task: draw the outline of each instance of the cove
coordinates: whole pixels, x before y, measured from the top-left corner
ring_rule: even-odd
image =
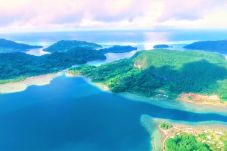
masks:
[[[104,92],[89,84],[82,78],[67,78],[63,76],[53,80],[49,85],[39,87],[37,86],[31,86],[25,91],[19,93],[0,95],[0,150],[9,151],[13,150],[24,151],[37,151],[41,150],[48,151],[96,151],[101,150],[116,151],[147,151],[151,149],[149,135],[141,124],[140,119],[144,113],[152,117],[191,122],[212,121],[227,122],[227,116],[209,113],[195,113],[191,112],[165,108],[165,106],[158,106],[142,102],[131,101],[131,100],[115,94]]]

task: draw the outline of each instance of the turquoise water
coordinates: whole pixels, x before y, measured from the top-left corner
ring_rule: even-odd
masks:
[[[189,122],[208,121],[212,121],[227,122],[227,116],[204,113],[202,114],[171,109],[141,102],[132,101],[118,95],[104,92],[91,85],[81,78],[67,78],[62,76],[56,79],[49,85],[39,87],[35,86],[30,87],[25,91],[19,93],[0,95],[0,149],[5,151],[10,150],[37,151],[41,150],[48,151],[94,151],[98,150],[109,151],[146,151],[150,149],[150,137],[140,122],[141,115],[146,114],[154,118],[160,118],[185,121]]]

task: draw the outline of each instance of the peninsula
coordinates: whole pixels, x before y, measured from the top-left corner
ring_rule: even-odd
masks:
[[[62,40],[57,42],[45,49],[43,50],[50,52],[65,52],[74,50],[79,49],[85,49],[94,50],[102,48],[102,46],[95,43],[88,42],[84,41],[72,40]]]
[[[198,51],[186,51],[184,52],[175,50],[153,49],[155,50],[138,52],[132,57],[128,59],[124,59],[96,67],[87,65],[69,69],[70,74],[82,75],[90,78],[93,82],[102,83],[109,87],[110,90],[116,93],[126,92],[133,93],[149,97],[158,97],[182,100],[190,100],[190,102],[198,104],[207,104],[211,105],[215,104],[226,105],[227,96],[226,92],[227,88],[227,62],[221,54]],[[198,97],[202,98],[203,101],[198,101]]]
[[[89,49],[82,48],[78,49],[73,49],[66,52],[56,52],[38,57],[39,56],[34,56],[23,53],[18,52],[16,53],[1,53],[0,56],[1,59],[0,64],[1,71],[0,78],[0,84],[1,84],[14,81],[19,81],[29,77],[41,75],[58,72],[73,66],[87,63],[88,61],[99,60],[104,60],[106,59],[105,55],[98,51]]]
[[[161,120],[160,122],[160,120],[156,122],[158,127],[158,130],[161,135],[161,145],[162,143],[161,149],[164,151],[192,150],[213,151],[225,151],[227,148],[227,126],[223,125],[213,124],[199,124],[195,125],[183,124],[174,123]],[[153,143],[153,146],[157,145]]]
[[[4,39],[0,39],[0,53],[4,53],[19,52],[24,52],[28,50],[33,49],[42,48],[42,46],[36,46],[20,43],[19,43],[9,40]]]
[[[184,46],[185,49],[196,50],[202,50],[212,52],[218,52],[223,54],[227,54],[227,40],[221,40],[219,41],[203,41],[195,42],[191,44]]]
[[[43,79],[52,73],[57,73],[62,71],[75,65],[81,65],[91,61],[101,60],[105,60],[106,58],[105,54],[110,52],[117,53],[129,51],[136,50],[137,48],[129,46],[114,46],[109,48],[99,49],[103,47],[97,44],[83,41],[71,40],[63,40],[57,42],[50,46],[44,50],[52,52],[50,54],[39,56],[34,56],[26,54],[21,52],[1,53],[0,54],[1,61],[0,62],[1,73],[0,76],[0,81],[1,93],[7,92],[11,92],[12,87],[14,87],[14,82],[17,86],[16,91],[19,91],[25,89],[26,85],[32,85],[33,82],[36,76],[38,79]],[[20,85],[20,81],[27,79],[27,77],[29,82],[24,82]],[[34,78],[29,78],[33,76]],[[40,76],[43,78],[39,78]],[[37,83],[37,81],[34,82]]]

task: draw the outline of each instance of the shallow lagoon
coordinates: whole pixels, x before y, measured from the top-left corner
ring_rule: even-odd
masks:
[[[150,137],[140,122],[141,115],[146,114],[155,118],[161,118],[175,120],[181,120],[190,122],[203,121],[214,121],[227,122],[227,116],[215,114],[203,114],[181,111],[143,102],[132,101],[128,98],[102,91],[91,85],[82,78],[67,78],[63,76],[55,79],[50,85],[42,86],[31,86],[25,91],[19,93],[0,95],[0,150],[43,150],[50,151],[55,150],[59,151],[64,150],[86,150],[134,150],[138,151],[150,150]]]

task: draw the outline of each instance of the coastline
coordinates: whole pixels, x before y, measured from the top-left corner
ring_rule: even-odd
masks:
[[[101,90],[105,92],[111,92],[110,88],[106,85],[100,82],[92,82],[91,79],[88,78],[79,74],[73,74],[69,72],[66,72],[65,75],[66,77],[71,78],[78,77],[82,78],[87,82],[93,86],[94,86]]]
[[[155,151],[159,151],[164,145],[167,139],[171,137],[178,130],[193,131],[193,133],[197,134],[202,131],[206,129],[216,130],[219,131],[224,129],[227,130],[227,125],[215,124],[209,124],[209,125],[202,123],[198,123],[197,125],[189,124],[183,124],[176,122],[177,123],[171,122],[172,126],[173,124],[173,129],[170,131],[164,131],[159,127],[160,123],[168,120],[162,120],[158,119],[152,120],[148,118],[147,121],[142,122],[143,125],[149,132],[151,138],[152,150]],[[67,77],[80,77],[84,79],[90,84],[102,90],[103,91],[109,92],[111,93],[110,89],[105,84],[92,82],[90,79],[80,75],[74,75],[70,73],[62,71],[62,72],[57,73],[38,76],[30,77],[22,81],[9,83],[0,85],[0,94],[11,93],[12,93],[18,92],[26,90],[28,86],[34,85],[41,86],[49,84],[53,79],[59,76],[64,75]],[[146,124],[146,126],[144,126],[144,122],[147,123],[152,122],[153,120],[156,125],[156,129],[148,130],[151,124]],[[154,104],[159,104],[159,101],[157,97]],[[140,96],[141,98],[147,98],[147,100],[152,99],[154,98],[151,98]],[[129,94],[132,96],[139,96],[134,94]],[[149,101],[143,100],[140,101],[147,102]],[[134,101],[136,99],[130,98]],[[176,102],[182,102],[178,100],[177,100]],[[217,110],[217,105],[216,108]]]
[[[59,72],[57,73],[53,73],[44,75],[29,77],[23,80],[19,81],[6,83],[4,84],[0,84],[0,94],[5,94],[21,92],[27,89],[29,86],[33,86],[33,85],[37,86],[41,86],[50,84],[51,81],[55,78],[63,74],[61,73],[63,72]]]
[[[122,93],[118,93],[118,95],[120,95],[133,101],[138,101],[147,103],[160,106],[163,107],[173,109],[178,109],[200,113],[214,112],[220,114],[227,115],[227,103],[224,103],[216,101],[193,101],[188,99],[184,99],[188,97],[181,98],[181,96],[174,100],[168,99],[168,97],[147,97],[139,95],[126,92]],[[64,75],[69,78],[74,77],[80,77],[84,79],[85,81],[103,91],[106,92],[112,93],[109,87],[103,83],[99,82],[93,82],[88,78],[79,74],[75,74],[71,73],[66,70],[56,73],[54,73],[43,75],[31,77],[21,81],[5,83],[6,84],[0,84],[0,94],[4,94],[20,92],[25,90],[30,86],[34,85],[41,86],[50,84],[51,81],[56,77],[62,75]]]
[[[50,84],[53,79],[62,75],[64,75],[69,78],[78,77],[80,77],[84,79],[90,84],[98,88],[103,91],[110,92],[110,89],[106,85],[101,83],[97,83],[91,82],[91,80],[90,79],[83,76],[77,75],[72,74],[68,72],[65,70],[55,73],[46,74],[42,75],[29,77],[25,79],[18,81],[14,81],[2,84],[0,84],[0,95],[3,94],[17,93],[20,92],[24,91],[30,86],[42,86]]]
[[[222,101],[219,97],[220,96],[214,95],[205,95],[189,93],[183,93],[185,94],[181,94],[177,99],[178,101],[185,102],[191,104],[193,104],[199,106],[211,106],[215,107],[226,108],[227,110],[227,102]]]
[[[148,115],[144,114],[146,115],[141,115],[140,122],[141,124],[148,133],[150,137],[150,146],[151,144],[150,149],[153,151],[160,151],[162,146],[161,141],[161,136],[157,128],[156,122],[155,122],[153,118]]]
[[[208,103],[205,101],[201,102],[203,103],[198,103],[195,101],[184,101],[184,99],[179,99],[179,96],[176,100],[168,99],[168,97],[159,97],[161,96],[153,97],[147,97],[136,94],[131,93],[127,92],[122,92],[124,93],[118,93],[118,95],[120,95],[133,101],[138,101],[147,103],[160,106],[163,107],[163,104],[166,108],[175,109],[180,109],[186,111],[191,111],[199,113],[205,113],[212,112],[220,114],[227,115],[227,102],[225,106],[224,103],[218,102],[220,103],[214,102]],[[94,82],[92,82],[91,79],[79,74],[73,74],[68,72],[67,71],[65,75],[68,77],[80,77],[84,79],[90,84],[98,88],[103,91],[107,92],[111,92],[110,88],[106,85],[104,83],[98,82],[100,83]]]
[[[192,103],[187,102],[176,99],[174,100],[166,98],[150,97],[148,97],[140,96],[136,94],[126,93],[121,93],[120,95],[123,97],[130,99],[130,100],[142,102],[167,108],[172,109],[176,109],[180,110],[193,112],[200,113],[207,113],[209,112],[216,113],[227,116],[227,106],[221,106],[221,103],[219,106],[215,105],[197,104],[192,102]]]
[[[209,134],[209,135],[213,133],[218,136],[222,135],[227,134],[227,125],[226,123],[222,123],[216,122],[217,123],[207,122],[201,122],[197,123],[191,122],[185,122],[175,121],[163,119],[155,119],[151,117],[148,115],[142,115],[141,119],[142,123],[141,123],[148,132],[150,136],[151,140],[152,151],[165,151],[165,144],[168,139],[180,134],[181,133],[185,134],[186,133],[191,134],[197,136],[202,133]],[[173,126],[172,127],[168,129],[163,129],[160,127],[161,123],[169,123]]]
[[[172,138],[177,135],[181,133],[193,134],[191,135],[197,136],[202,133],[215,132],[213,133],[221,134],[227,131],[227,127],[226,125],[212,124],[207,124],[193,125],[187,124],[171,123],[173,127],[167,130],[162,129],[160,126],[161,123],[166,121],[162,120],[157,120],[157,128],[161,136],[161,140],[162,148],[163,151],[166,151],[165,146],[166,141],[170,138]]]

